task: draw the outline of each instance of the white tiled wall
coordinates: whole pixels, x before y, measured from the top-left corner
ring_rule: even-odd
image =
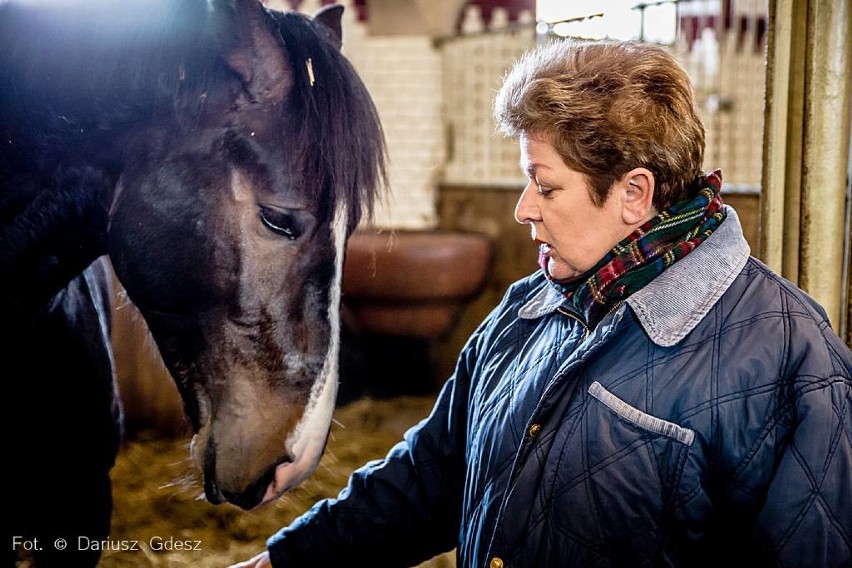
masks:
[[[687,69],[695,85],[697,101],[706,132],[705,169],[721,168],[726,185],[745,191],[759,191],[762,171],[763,98],[765,79],[765,43],[761,44],[758,38],[758,22],[761,17],[765,18],[767,9],[764,0],[737,0],[732,6],[732,17],[735,22],[745,19],[746,27],[741,35],[733,30],[722,32],[706,28],[698,40],[689,45],[680,37],[672,49]]]
[[[442,124],[441,57],[431,38],[425,36],[404,36],[372,37],[357,46],[357,51],[349,54],[371,94],[380,114],[388,146],[391,199],[377,209],[375,224],[380,227],[416,229],[433,227],[437,224],[436,199],[440,170],[445,158],[444,132]]]
[[[381,119],[388,146],[390,194],[387,200],[377,204],[374,225],[380,228],[417,229],[432,228],[437,224],[436,205],[437,186],[442,165],[445,159],[445,138],[442,123],[443,102],[441,54],[429,36],[368,36],[365,25],[357,20],[357,11],[351,0],[337,0],[344,6],[343,51],[353,64],[373,97]],[[300,13],[313,14],[320,6],[320,0],[303,0],[299,7]],[[291,9],[287,0],[266,1],[268,7],[284,10]]]
[[[534,46],[536,41],[532,14],[521,15],[518,24],[510,27],[504,13],[496,8],[487,29],[477,6],[468,6],[463,18],[462,36],[448,40],[442,45],[444,72],[444,94],[446,105],[443,119],[448,130],[448,157],[442,180],[450,184],[509,185],[516,188],[523,178],[519,165],[519,149],[516,141],[505,138],[496,131],[492,113],[493,99],[505,73],[522,53]]]

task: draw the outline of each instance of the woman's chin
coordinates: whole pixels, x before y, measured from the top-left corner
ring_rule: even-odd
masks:
[[[547,269],[550,276],[553,280],[566,283],[569,283],[577,279],[582,273],[572,269],[560,262],[556,261],[551,257],[548,261]]]

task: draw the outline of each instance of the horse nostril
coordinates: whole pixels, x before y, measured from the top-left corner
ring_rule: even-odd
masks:
[[[227,501],[245,510],[251,510],[260,503],[266,493],[267,488],[274,480],[276,466],[272,466],[262,475],[240,493],[224,490],[221,493]]]
[[[216,454],[215,443],[212,439],[208,441],[204,458],[204,484],[205,496],[210,503],[217,505],[224,502],[216,481],[215,472]]]
[[[215,480],[212,475],[204,475],[204,483],[205,497],[211,504],[218,505],[223,503],[222,493],[219,490]]]

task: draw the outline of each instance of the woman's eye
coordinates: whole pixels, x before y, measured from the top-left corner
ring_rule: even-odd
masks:
[[[550,187],[537,182],[536,183],[537,193],[543,197],[547,197],[553,190],[554,189]]]
[[[295,240],[301,236],[302,230],[296,217],[289,213],[267,207],[260,206],[259,211],[259,216],[262,222],[268,229],[277,234],[286,237],[291,240]]]

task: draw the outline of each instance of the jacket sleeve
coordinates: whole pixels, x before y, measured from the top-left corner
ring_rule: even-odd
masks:
[[[779,446],[779,453],[758,522],[759,537],[771,552],[777,565],[788,567],[852,567],[852,377],[852,355],[836,336],[830,338],[827,357],[834,360],[831,371],[816,374],[807,364],[797,370],[796,377],[788,383],[793,387],[792,412],[777,420],[781,429],[789,432],[788,443]]]
[[[464,479],[469,378],[476,360],[477,344],[487,323],[487,319],[468,342],[460,357],[453,375],[444,386],[429,417],[405,433],[403,440],[393,447],[384,459],[368,463],[352,474],[347,485],[336,498],[320,501],[290,525],[268,539],[267,547],[274,567],[325,566],[342,562],[375,566],[394,566],[413,565],[453,548],[457,544]]]

